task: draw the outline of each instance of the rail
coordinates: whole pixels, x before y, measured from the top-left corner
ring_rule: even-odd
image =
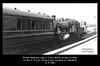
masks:
[[[9,46],[4,47],[3,45],[3,50],[5,48],[9,48],[17,46],[15,47],[20,46],[24,45],[23,46],[30,44],[43,42],[53,40],[50,36],[49,39],[45,38],[42,40],[30,41],[18,44]]]
[[[44,30],[17,30],[5,31],[2,32],[15,32],[26,31],[52,31],[54,29],[47,29],[49,30],[46,29]]]

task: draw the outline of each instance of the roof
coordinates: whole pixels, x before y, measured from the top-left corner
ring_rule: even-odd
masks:
[[[39,14],[28,12],[21,11],[12,9],[4,8],[3,9],[3,14],[16,15],[22,16],[33,17],[41,18],[48,19],[54,19],[54,17],[51,17],[43,14]]]

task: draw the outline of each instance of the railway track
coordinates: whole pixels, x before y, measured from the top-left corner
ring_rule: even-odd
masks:
[[[23,54],[27,55],[31,55],[34,54],[32,55],[37,54],[35,55],[40,54],[42,54],[49,51],[54,50],[58,48],[66,45],[65,42],[61,41],[57,39],[57,40],[50,39],[48,40],[40,41],[37,43],[31,42],[28,44],[17,46],[6,48],[2,49],[4,50],[3,53],[4,54],[13,54],[18,55],[16,54],[20,55],[24,55]],[[71,36],[68,40],[67,46],[68,45],[76,41],[74,38],[73,40]],[[71,41],[72,40],[74,41]]]
[[[29,42],[31,41],[17,45],[4,47],[3,50],[3,54],[15,54],[21,52],[25,50],[25,52],[27,48],[26,47],[35,45],[33,46],[35,46],[39,43],[51,41],[52,39],[53,38],[49,39],[48,41],[48,39],[37,41],[34,42],[34,41]],[[37,45],[37,47],[38,47],[38,46]]]
[[[42,41],[32,42],[28,42],[27,44],[18,46],[11,47],[5,48],[3,48],[3,54],[6,55],[12,54],[13,55],[42,55],[47,52],[52,51],[59,48],[69,45],[76,42],[80,41],[80,39],[75,36],[70,36],[67,40],[63,41],[59,40],[60,39],[53,40],[55,39],[51,39]],[[91,34],[90,36],[94,34],[96,33]],[[88,35],[88,37],[89,37],[89,36]],[[82,38],[82,40],[83,40],[83,39]]]

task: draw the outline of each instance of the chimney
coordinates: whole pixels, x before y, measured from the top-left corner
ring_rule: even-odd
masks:
[[[55,15],[54,15],[51,16],[54,17],[54,21],[56,17]]]

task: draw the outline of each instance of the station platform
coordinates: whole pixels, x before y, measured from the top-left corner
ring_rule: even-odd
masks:
[[[97,37],[94,38],[78,46],[71,49],[67,51],[65,51],[61,53],[58,54],[61,55],[97,55]]]
[[[97,55],[97,34],[96,34],[92,36],[78,42],[74,43],[70,45],[65,46],[61,48],[59,48],[55,50],[45,53],[43,54],[46,55]]]

